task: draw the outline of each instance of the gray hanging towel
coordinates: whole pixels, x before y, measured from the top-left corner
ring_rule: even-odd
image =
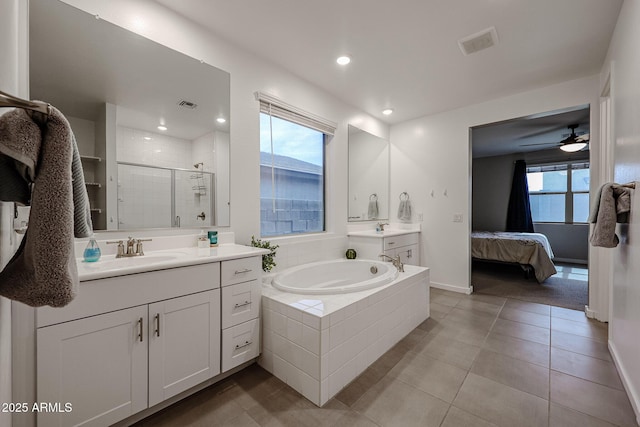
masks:
[[[591,246],[596,246],[608,248],[612,248],[617,246],[619,242],[619,238],[615,233],[616,223],[627,223],[629,219],[630,205],[630,193],[629,189],[615,183],[605,183],[599,190],[588,221],[595,224],[590,237]]]
[[[58,109],[52,108],[49,115],[16,109],[0,117],[0,153],[5,157],[4,165],[13,162],[18,174],[12,174],[15,181],[17,176],[29,183],[33,182],[29,228],[17,252],[0,274],[0,295],[35,307],[46,305],[61,307],[72,301],[78,291],[78,279],[74,251],[74,237],[89,237],[92,232],[89,204],[76,143],[68,121]],[[0,195],[6,201],[6,193]]]

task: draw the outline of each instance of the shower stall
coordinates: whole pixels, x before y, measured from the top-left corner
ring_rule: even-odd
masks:
[[[201,164],[196,164],[194,170],[152,166],[123,162],[118,162],[118,229],[160,228],[177,227],[193,227],[215,225],[215,173],[201,171]]]

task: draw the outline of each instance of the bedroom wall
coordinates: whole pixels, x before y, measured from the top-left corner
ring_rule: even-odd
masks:
[[[480,231],[504,231],[506,226],[506,219],[513,172],[514,162],[519,159],[524,159],[528,164],[549,162],[589,159],[589,151],[568,154],[556,149],[527,153],[514,153],[498,156],[476,158],[472,159],[472,229]],[[546,235],[554,252],[556,261],[588,264],[588,240],[589,226],[585,224],[557,224],[535,223],[535,231]]]
[[[483,231],[504,231],[506,227],[506,218],[513,174],[514,162],[522,157],[514,153],[501,156],[496,156],[472,159],[472,230]]]
[[[423,213],[421,241],[421,264],[431,268],[432,286],[462,292],[469,292],[470,279],[471,185],[470,142],[470,128],[476,126],[584,104],[591,104],[591,150],[598,146],[599,122],[598,90],[599,76],[595,75],[561,83],[554,85],[404,122],[391,127],[391,199],[405,190],[410,194],[415,214]],[[454,214],[462,214],[462,222],[453,222]],[[391,212],[397,212],[398,203],[392,201]],[[597,159],[592,159],[592,164],[597,163]]]
[[[626,0],[622,8],[601,76],[601,87],[605,86],[607,78],[611,70],[611,98],[613,105],[614,176],[616,182],[640,181],[640,86],[637,81],[640,74],[640,50],[637,45],[640,38],[640,0]],[[632,194],[632,202],[630,224],[617,226],[617,234],[622,238],[619,246],[610,250],[613,256],[613,279],[609,331],[609,345],[640,424],[640,349],[640,341],[638,335],[640,328],[640,280],[640,213],[640,186]]]

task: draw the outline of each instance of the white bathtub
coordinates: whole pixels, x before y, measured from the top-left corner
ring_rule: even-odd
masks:
[[[426,319],[429,315],[429,269],[405,264],[405,272],[399,273],[391,264],[357,260],[336,260],[309,264],[283,271],[279,282],[291,280],[290,286],[300,288],[301,283],[316,283],[322,291],[327,290],[326,283],[351,277],[352,271],[365,268],[368,275],[371,265],[377,266],[380,277],[387,271],[398,278],[385,284],[368,289],[338,294],[334,289],[323,294],[308,295],[309,290],[281,291],[266,280],[262,289],[262,325],[263,331],[262,354],[259,360],[260,365],[318,406],[322,406],[384,353]],[[361,280],[348,285],[334,283],[333,287],[341,288],[363,285]]]
[[[291,293],[320,295],[350,293],[379,287],[394,281],[398,276],[398,270],[391,264],[373,260],[333,260],[306,264],[288,269],[274,276],[271,284],[277,289]]]

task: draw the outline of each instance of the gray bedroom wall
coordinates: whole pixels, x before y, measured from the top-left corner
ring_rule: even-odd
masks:
[[[479,231],[504,231],[506,226],[506,216],[512,179],[514,162],[519,157],[515,154],[508,155],[473,159],[472,168],[472,229]]]
[[[505,231],[506,217],[512,178],[514,162],[519,159],[524,159],[528,164],[539,163],[551,163],[555,161],[582,160],[589,160],[589,151],[568,155],[557,149],[526,153],[516,153],[499,156],[479,158],[474,158],[472,164],[472,229],[479,231]],[[588,234],[589,228],[587,224],[553,224],[535,223],[535,231],[545,234],[549,240],[555,255],[555,259],[559,261],[582,263],[586,264],[588,259]]]

